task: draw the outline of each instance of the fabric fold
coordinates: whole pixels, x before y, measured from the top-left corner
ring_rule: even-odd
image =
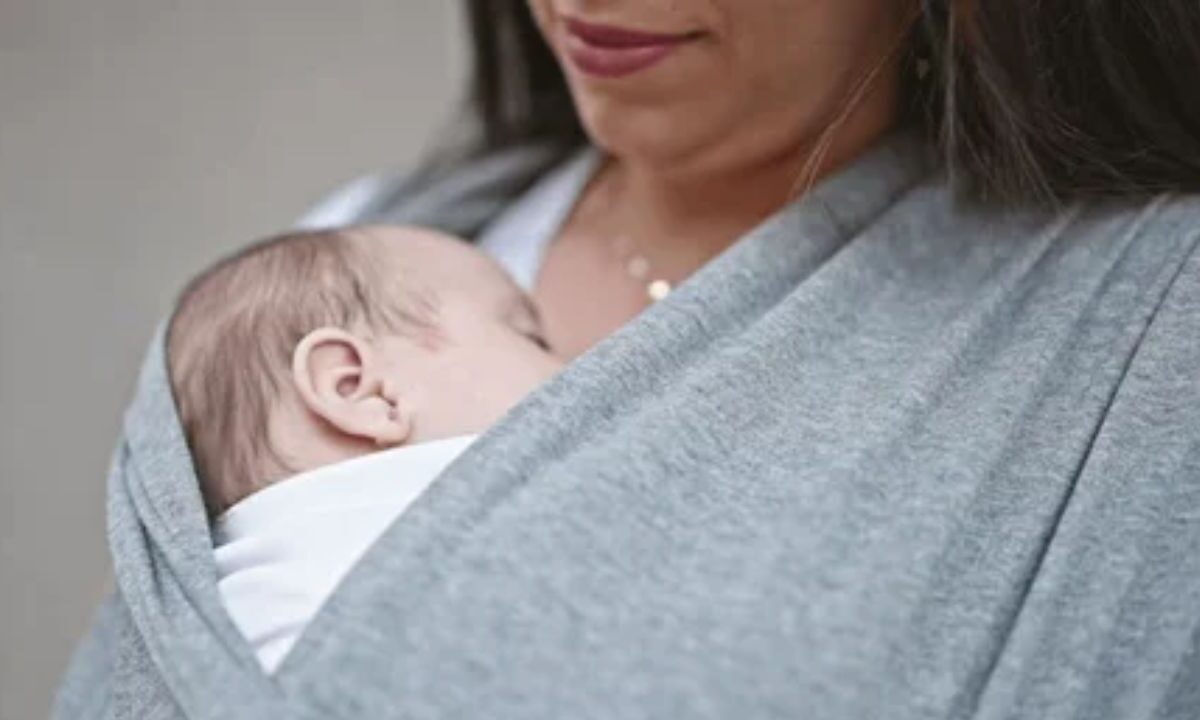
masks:
[[[59,717],[490,718],[792,716],[819,718],[1184,718],[1198,715],[1200,581],[1200,199],[1179,198],[1002,214],[957,203],[915,139],[899,132],[743,237],[659,302],[537,389],[471,445],[376,543],[330,598],[270,682],[261,673],[216,600],[210,538],[166,382],[160,335],[153,341],[110,484],[110,538],[117,568],[117,611],[102,615],[63,686]],[[546,170],[547,154],[489,161],[424,186],[381,193],[368,217],[474,232]],[[91,697],[109,697],[108,708],[87,707]]]

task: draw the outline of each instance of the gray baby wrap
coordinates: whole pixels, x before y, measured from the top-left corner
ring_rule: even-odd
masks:
[[[61,718],[848,718],[1200,718],[1200,201],[1168,197],[1134,207],[1076,207],[1055,213],[995,214],[958,208],[911,138],[896,135],[740,240],[658,303],[534,392],[467,450],[369,552],[314,621],[274,678],[266,678],[218,603],[209,534],[166,380],[160,334],[151,347],[110,480],[110,535],[118,586],[77,655],[58,699]],[[440,179],[404,183],[380,197],[366,218],[423,223],[470,235],[546,169],[552,155],[530,151],[492,158]]]

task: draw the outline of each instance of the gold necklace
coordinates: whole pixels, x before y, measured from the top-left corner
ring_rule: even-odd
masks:
[[[635,251],[631,238],[627,235],[618,235],[613,244],[617,252],[617,256],[629,277],[644,285],[647,297],[652,302],[656,302],[666,297],[673,289],[672,282],[662,277],[655,277],[650,260],[643,255]]]
[[[645,255],[638,252],[630,235],[623,233],[613,237],[612,248],[617,259],[625,271],[626,275],[643,286],[648,300],[653,303],[663,299],[673,290],[674,284],[669,280],[654,273],[651,262]],[[610,217],[618,217],[619,213],[615,213],[616,205],[613,175],[610,170],[605,203]]]

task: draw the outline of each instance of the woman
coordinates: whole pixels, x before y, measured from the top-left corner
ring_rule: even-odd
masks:
[[[261,677],[214,600],[205,531],[155,344],[131,415],[109,505],[119,593],[80,652],[59,702],[61,716],[592,717],[1184,718],[1200,715],[1200,206],[1199,6],[1185,1],[1017,4],[986,0],[915,5],[894,0],[472,1],[482,145],[401,183],[360,183],[307,222],[378,219],[430,223],[471,236],[535,292],[553,346],[575,362],[486,433],[376,545],[289,656],[273,683]]]

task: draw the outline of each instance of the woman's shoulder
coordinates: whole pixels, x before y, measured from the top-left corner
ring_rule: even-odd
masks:
[[[1135,201],[1115,201],[1091,203],[1083,206],[1084,217],[1136,226],[1144,236],[1152,237],[1167,234],[1194,237],[1200,234],[1200,194],[1183,194],[1166,193]]]
[[[1143,290],[1152,294],[1137,351],[1129,367],[1132,380],[1137,377],[1160,388],[1171,388],[1160,400],[1167,404],[1183,400],[1200,406],[1200,195],[1163,195],[1139,205],[1109,212],[1103,215],[1104,227],[1119,231],[1107,234],[1125,237],[1123,256],[1132,264],[1140,257],[1149,271],[1136,276],[1149,280]],[[1120,272],[1111,272],[1110,286],[1128,280]]]
[[[1142,278],[1151,265],[1170,275],[1196,272],[1195,264],[1187,262],[1200,251],[1200,194],[1165,193],[1141,198],[1082,200],[1051,207],[989,207],[960,202],[944,180],[935,179],[901,201],[908,211],[900,216],[911,232],[920,232],[951,248],[983,246],[1003,255],[1023,252],[1030,256],[1040,255],[1064,272],[1051,276],[1068,283],[1080,273],[1096,278],[1107,276],[1119,283],[1128,271],[1138,270]]]
[[[1157,263],[1164,277],[1169,279],[1166,285],[1168,295],[1164,296],[1163,303],[1180,292],[1193,293],[1200,287],[1200,194],[1163,194],[1140,202],[1099,204],[1085,209],[1076,225],[1085,240],[1100,240],[1105,237],[1110,244],[1130,248],[1123,254],[1140,256],[1150,263]],[[1195,343],[1196,350],[1200,350],[1200,336]]]
[[[368,209],[381,197],[386,195],[388,189],[403,181],[404,174],[400,173],[378,172],[361,176],[339,186],[326,194],[310,207],[306,211],[293,226],[298,230],[308,230],[334,227],[352,224],[368,214]]]
[[[1136,201],[1112,201],[1083,204],[1076,207],[1069,222],[1064,222],[1064,233],[1073,244],[1072,250],[1086,257],[1088,247],[1109,280],[1106,285],[1139,279],[1157,288],[1153,320],[1179,310],[1174,305],[1181,301],[1192,305],[1188,320],[1198,333],[1186,341],[1200,362],[1200,304],[1200,256],[1200,194],[1168,194]],[[1109,261],[1099,261],[1107,254]]]
[[[1148,243],[1174,239],[1182,245],[1179,260],[1173,269],[1168,291],[1160,305],[1159,314],[1177,315],[1181,335],[1178,339],[1188,350],[1190,356],[1195,362],[1190,371],[1200,379],[1200,194],[1168,198],[1164,201],[1151,226],[1144,236]]]
[[[1176,195],[1164,196],[1160,202],[1160,206],[1155,219],[1156,226],[1167,232],[1175,232],[1184,234],[1195,238],[1200,237],[1200,194]]]

